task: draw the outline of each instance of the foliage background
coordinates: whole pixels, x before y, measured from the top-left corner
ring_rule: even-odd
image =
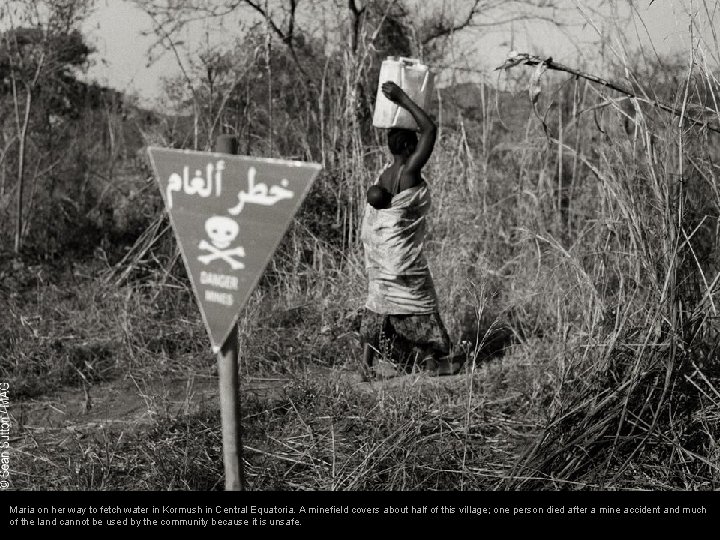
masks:
[[[357,381],[357,314],[366,294],[359,231],[365,191],[387,157],[382,134],[370,126],[380,61],[387,55],[417,56],[439,64],[461,19],[437,16],[418,23],[411,6],[396,1],[335,4],[349,38],[335,47],[293,24],[291,1],[241,31],[234,48],[202,50],[166,90],[173,112],[144,110],[132,97],[81,79],[92,52],[76,29],[91,7],[89,2],[13,2],[12,24],[0,41],[0,276],[0,374],[23,404],[17,418],[21,436],[14,480],[17,489],[218,489],[222,476],[218,416],[212,396],[215,368],[185,272],[142,150],[148,144],[205,150],[221,132],[237,134],[242,154],[318,161],[325,167],[240,319],[246,460],[252,489],[718,489],[717,291],[718,287],[718,136],[656,109],[654,99],[718,126],[718,73],[705,60],[719,51],[706,42],[678,59],[607,61],[603,78],[624,82],[638,95],[633,99],[567,74],[546,72],[535,104],[528,97],[529,67],[506,72],[507,92],[479,83],[455,83],[439,88],[432,110],[441,131],[426,173],[434,196],[428,255],[441,299],[442,313],[454,342],[469,341],[467,374],[447,380],[413,378],[376,384]],[[173,49],[172,26],[219,5],[190,1],[185,9],[155,1],[146,7],[156,20],[160,42]],[[247,9],[265,9],[262,3],[241,2]]]

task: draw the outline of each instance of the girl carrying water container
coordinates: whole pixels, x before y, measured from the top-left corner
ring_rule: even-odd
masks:
[[[380,89],[386,98],[409,112],[419,128],[419,136],[412,129],[390,128],[386,139],[394,161],[384,168],[377,181],[368,191],[368,199],[363,220],[361,234],[369,283],[367,299],[361,325],[361,335],[364,352],[364,364],[372,373],[377,355],[381,354],[406,370],[416,368],[425,369],[435,374],[454,374],[462,367],[462,363],[450,357],[451,342],[439,313],[436,293],[424,252],[426,216],[430,208],[430,194],[428,186],[420,172],[434,150],[437,128],[427,113],[394,82],[384,82]]]

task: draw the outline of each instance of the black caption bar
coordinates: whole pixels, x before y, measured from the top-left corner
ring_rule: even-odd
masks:
[[[578,521],[717,522],[720,515],[720,494],[713,492],[387,492],[249,492],[236,493],[132,492],[5,492],[0,495],[1,531],[34,532],[44,528],[66,528],[94,530],[115,528],[130,529],[251,529],[280,528],[294,530],[323,529],[340,525],[366,528],[388,523],[421,530],[434,526],[481,524],[488,521],[513,523]]]

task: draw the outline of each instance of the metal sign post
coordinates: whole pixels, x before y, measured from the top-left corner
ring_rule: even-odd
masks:
[[[237,323],[234,323],[229,334],[217,355],[223,448],[226,491],[245,491],[245,473],[243,455],[241,413],[241,405],[238,380],[239,354],[238,331]],[[220,135],[216,141],[216,153],[236,155],[238,146],[236,138],[229,135]]]
[[[176,149],[149,147],[148,152],[169,216],[213,351],[217,354],[226,483],[226,490],[243,490],[245,486],[243,462],[238,387],[238,341],[237,316],[253,291],[322,166],[314,163],[237,155],[237,138],[224,134],[216,140],[216,152],[200,152]]]

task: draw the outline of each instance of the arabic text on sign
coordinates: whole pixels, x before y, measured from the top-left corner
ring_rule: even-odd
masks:
[[[284,178],[281,181],[279,186],[275,185],[268,188],[267,184],[263,183],[255,183],[256,170],[255,167],[249,167],[247,175],[248,177],[248,190],[238,192],[238,204],[227,211],[232,215],[238,215],[247,203],[271,206],[281,200],[292,198],[294,194],[291,190],[286,189],[289,184],[288,180]]]
[[[195,169],[195,174],[191,179],[189,166],[184,166],[182,176],[177,173],[172,173],[168,179],[168,185],[166,189],[166,197],[168,209],[172,209],[173,203],[173,193],[181,191],[188,195],[196,195],[206,198],[210,196],[213,192],[213,183],[216,198],[222,195],[222,173],[225,168],[225,164],[224,160],[218,160],[215,165],[208,163],[205,170],[206,176],[203,178],[203,171],[199,169]]]

